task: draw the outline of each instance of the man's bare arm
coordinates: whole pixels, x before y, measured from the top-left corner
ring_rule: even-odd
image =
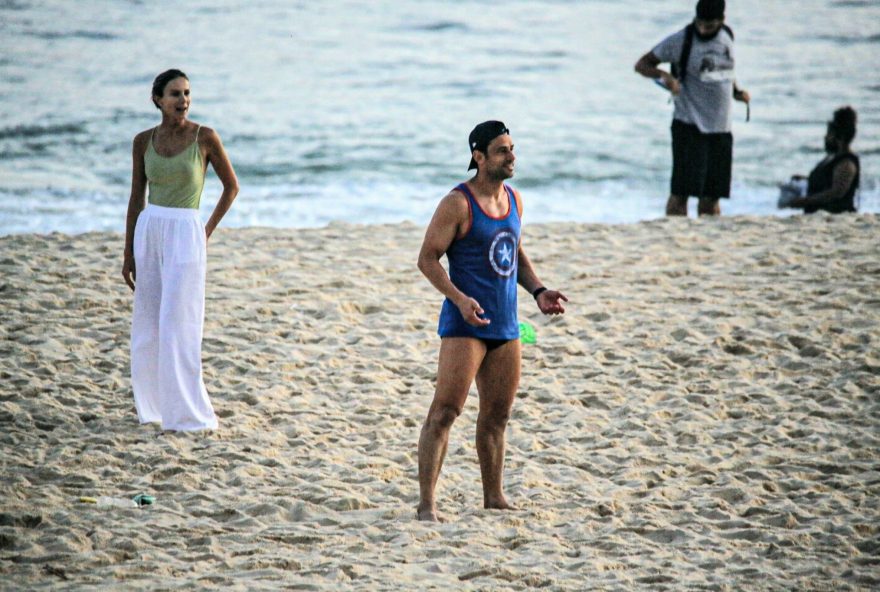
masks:
[[[541,287],[541,290],[535,299],[540,310],[545,314],[561,314],[565,311],[563,303],[568,301],[567,297],[559,291],[544,288],[522,246],[522,242],[520,242],[517,255],[518,259],[518,271],[517,282],[532,294]]]
[[[829,189],[801,198],[792,201],[791,206],[799,208],[814,206],[821,206],[829,202],[842,198],[850,188],[855,179],[857,169],[854,163],[850,160],[844,160],[837,165],[834,169],[832,179],[832,184]]]
[[[418,258],[418,266],[420,270],[435,288],[457,306],[465,321],[474,326],[488,325],[491,320],[478,317],[484,312],[477,301],[462,292],[454,285],[440,261],[452,243],[459,234],[466,230],[470,220],[467,199],[459,192],[453,191],[443,198],[429,224]]]
[[[634,67],[635,71],[645,77],[657,80],[661,80],[673,95],[678,95],[680,91],[680,84],[678,80],[669,73],[657,67],[661,62],[659,58],[649,51],[640,58],[636,63]]]

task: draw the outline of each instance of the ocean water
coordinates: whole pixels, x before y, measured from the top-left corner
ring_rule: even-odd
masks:
[[[500,118],[510,127],[519,159],[513,184],[524,193],[527,221],[633,222],[662,216],[668,190],[671,106],[662,90],[633,72],[633,63],[666,35],[685,25],[693,15],[694,0],[513,0],[503,3],[463,0],[425,1],[165,0],[0,0],[0,233],[122,231],[129,193],[132,136],[160,122],[149,96],[153,76],[173,66],[188,73],[194,94],[190,117],[220,132],[243,187],[223,225],[298,227],[323,225],[334,220],[362,223],[427,222],[439,198],[468,175],[467,135],[475,123]],[[777,184],[795,173],[806,173],[821,158],[825,124],[836,107],[849,103],[859,112],[859,131],[854,146],[862,157],[861,210],[880,212],[880,81],[875,66],[880,50],[880,3],[876,0],[728,0],[727,20],[737,35],[737,81],[753,95],[751,122],[745,123],[745,105],[736,104],[733,199],[721,203],[725,214],[789,215],[776,209]],[[206,220],[221,190],[211,172],[201,206]]]

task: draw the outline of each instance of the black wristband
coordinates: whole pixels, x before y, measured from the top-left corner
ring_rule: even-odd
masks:
[[[536,300],[540,294],[548,290],[547,289],[546,287],[541,286],[541,287],[536,288],[532,293],[533,298]]]

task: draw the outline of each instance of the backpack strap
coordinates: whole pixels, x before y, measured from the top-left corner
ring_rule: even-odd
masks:
[[[691,23],[685,27],[685,36],[680,56],[678,62],[671,64],[672,75],[678,79],[680,83],[684,82],[686,76],[688,63],[692,47],[695,34],[695,25]],[[722,24],[722,28],[730,37],[733,41],[734,35],[732,30],[727,24]]]
[[[671,64],[671,72],[674,77],[678,79],[680,83],[683,83],[687,72],[687,65],[691,51],[695,30],[693,23],[686,25],[684,32],[684,39],[681,52],[678,61]]]

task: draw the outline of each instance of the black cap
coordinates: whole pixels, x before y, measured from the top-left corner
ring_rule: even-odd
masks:
[[[724,19],[725,7],[725,0],[698,0],[696,7],[696,17],[702,20],[707,21],[720,19]]]
[[[471,153],[475,150],[479,150],[485,153],[488,146],[495,138],[501,135],[510,133],[508,129],[503,122],[491,120],[479,124],[471,131],[468,141]],[[472,156],[468,170],[477,168],[477,164],[472,154]]]

